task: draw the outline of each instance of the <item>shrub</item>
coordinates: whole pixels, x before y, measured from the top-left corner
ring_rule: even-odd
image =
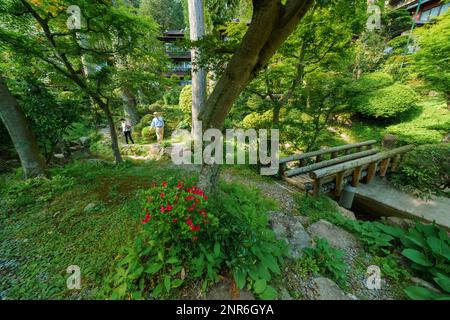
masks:
[[[404,156],[397,171],[391,175],[391,179],[396,185],[405,190],[412,192],[421,197],[428,197],[431,195],[449,195],[444,190],[450,186],[450,144],[440,144],[419,146]]]
[[[315,248],[308,248],[302,249],[308,258],[314,259],[318,268],[320,273],[326,276],[329,276],[338,283],[342,285],[347,281],[347,276],[345,272],[346,268],[346,264],[343,258],[344,256],[344,252],[340,250],[334,248],[330,246],[327,240],[323,239],[318,239]]]
[[[245,129],[268,129],[272,127],[273,112],[270,110],[261,114],[261,113],[254,112],[247,115],[242,121],[242,127]]]
[[[192,87],[191,85],[187,85],[181,90],[179,100],[179,106],[184,113],[191,113],[192,105]]]
[[[394,80],[389,74],[380,72],[375,72],[363,76],[353,83],[351,87],[352,91],[358,94],[364,94],[371,91],[387,87],[394,84]]]
[[[144,127],[141,132],[141,135],[144,140],[149,141],[153,139],[155,139],[156,135],[155,130],[149,126],[148,127]]]
[[[353,108],[358,112],[366,116],[378,118],[393,118],[409,110],[414,107],[418,97],[416,93],[408,86],[396,83],[390,86],[372,91],[367,93],[362,93],[352,100]]]
[[[417,222],[414,228],[410,228],[408,232],[404,232],[398,237],[404,247],[402,254],[405,257],[411,262],[411,268],[419,272],[420,274],[425,276],[427,280],[433,280],[446,294],[439,294],[428,289],[418,286],[411,286],[406,288],[405,292],[410,298],[416,300],[431,299],[450,300],[450,238],[445,230],[435,225],[425,225]]]
[[[276,241],[273,232],[267,228],[267,211],[269,203],[261,199],[258,192],[236,185],[221,185],[220,201],[216,198],[209,199],[205,193],[194,185],[187,187],[181,181],[172,186],[164,182],[160,185],[153,184],[152,188],[142,192],[143,202],[140,218],[142,229],[133,247],[128,249],[128,254],[117,264],[117,270],[107,279],[108,287],[112,286],[112,298],[119,299],[125,298],[140,299],[150,291],[153,298],[164,297],[174,289],[182,285],[188,285],[194,281],[201,281],[201,290],[206,290],[209,285],[219,280],[219,272],[225,269],[230,270],[234,277],[237,286],[240,290],[246,286],[262,299],[274,299],[278,293],[268,284],[274,274],[280,274],[279,264],[283,263],[282,257],[286,252],[286,247],[282,242]]]

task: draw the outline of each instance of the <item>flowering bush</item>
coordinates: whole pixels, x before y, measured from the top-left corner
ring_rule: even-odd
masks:
[[[203,190],[194,185],[190,186],[185,186],[183,182],[178,182],[176,186],[170,186],[165,181],[158,185],[154,182],[152,188],[144,192],[145,200],[142,209],[142,214],[141,223],[146,231],[159,235],[159,239],[167,237],[174,238],[181,241],[186,240],[197,241],[208,228],[211,222],[215,223],[217,219],[211,215],[207,213],[206,209],[208,197]]]

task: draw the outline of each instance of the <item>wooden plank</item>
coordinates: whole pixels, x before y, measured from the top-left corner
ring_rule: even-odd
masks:
[[[359,184],[360,179],[362,171],[362,166],[358,166],[360,167],[355,168],[354,173],[353,171],[352,181],[351,183],[352,187],[357,187]]]
[[[411,150],[415,146],[409,145],[406,146],[379,153],[362,158],[327,167],[311,172],[310,173],[310,177],[314,179],[321,178],[331,175],[333,175],[339,172],[354,168],[374,162],[378,162],[385,159],[390,158],[395,155],[407,152]]]
[[[375,154],[379,151],[375,149],[374,149],[356,153],[321,162],[299,168],[292,169],[285,172],[285,175],[290,177],[293,176],[310,172],[319,169],[337,164],[364,157]]]
[[[371,140],[367,141],[358,143],[345,145],[336,147],[328,148],[326,148],[319,150],[311,152],[298,154],[288,157],[280,159],[280,163],[286,163],[303,159],[305,159],[329,153],[338,152],[348,150],[353,148],[365,146],[372,145],[376,144],[378,142],[375,140]]]
[[[335,187],[334,193],[338,198],[341,194],[343,189],[343,181],[344,175],[343,177],[343,172],[340,172],[336,174]]]
[[[389,158],[381,161],[380,166],[379,174],[381,177],[385,177],[390,163],[391,158]]]

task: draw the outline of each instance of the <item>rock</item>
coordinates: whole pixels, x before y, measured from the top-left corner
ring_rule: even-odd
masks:
[[[413,284],[418,286],[426,288],[432,291],[437,293],[441,293],[441,291],[437,289],[434,285],[420,278],[414,277],[413,277],[410,279]]]
[[[82,146],[86,147],[88,146],[90,142],[90,138],[88,137],[80,137],[79,140]]]
[[[345,208],[340,206],[337,202],[330,199],[328,200],[332,203],[342,216],[348,219],[352,220],[356,220],[355,214],[351,211]]]
[[[89,213],[95,210],[96,210],[97,206],[95,203],[89,203],[84,209],[84,211],[85,213]]]
[[[279,300],[294,300],[291,296],[286,288],[282,287],[279,291]]]
[[[289,216],[279,212],[269,212],[270,216],[269,221],[274,232],[278,240],[285,240],[289,246],[289,250],[292,257],[296,259],[302,256],[303,252],[303,248],[311,247],[311,240],[308,234],[305,230],[302,224],[300,217],[294,216]]]
[[[447,133],[443,139],[442,142],[445,143],[450,143],[450,133]]]
[[[388,134],[384,136],[382,140],[382,146],[385,148],[389,149],[393,149],[397,147],[398,139],[398,137],[394,135]]]
[[[231,294],[231,287],[229,283],[230,282],[222,281],[212,287],[208,292],[206,296],[206,300],[255,300],[255,298],[252,293],[249,292],[245,290],[239,291],[239,295],[236,299],[232,299]]]
[[[307,232],[313,237],[326,239],[332,247],[343,250],[347,252],[355,251],[360,247],[358,239],[354,236],[348,232],[336,226],[325,220],[321,220],[308,227]]]
[[[410,228],[415,226],[415,225],[414,221],[408,219],[397,217],[387,217],[385,220],[386,224],[396,227],[406,230]]]
[[[336,283],[331,280],[327,278],[321,277],[313,279],[313,288],[308,290],[311,291],[307,294],[314,300],[353,300],[347,294],[342,291]]]
[[[310,225],[311,223],[311,218],[310,218],[306,216],[296,216],[296,218],[300,221],[302,225],[306,227]]]

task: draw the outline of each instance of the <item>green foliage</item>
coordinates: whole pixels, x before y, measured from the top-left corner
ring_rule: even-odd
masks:
[[[432,195],[441,195],[448,196],[448,192],[444,191],[450,186],[450,145],[443,143],[434,145],[425,145],[417,147],[403,157],[397,172],[393,173],[390,178],[396,185],[405,190],[411,192],[421,197],[428,197]]]
[[[396,282],[404,282],[410,278],[410,274],[405,268],[400,265],[400,258],[394,254],[390,254],[386,256],[373,256],[371,263],[380,267],[381,269],[382,275]]]
[[[357,94],[364,94],[367,92],[375,90],[384,88],[394,84],[393,78],[388,74],[381,72],[375,72],[364,75],[352,84],[352,90]]]
[[[272,127],[273,112],[270,110],[263,113],[256,113],[256,112],[248,114],[242,121],[242,127],[245,129],[256,129],[254,130],[263,129],[268,129]]]
[[[394,84],[380,89],[376,89],[358,96],[351,100],[354,109],[363,115],[378,118],[394,118],[409,110],[415,106],[418,98],[417,94],[409,87],[401,84],[396,83]]]
[[[435,225],[425,225],[417,222],[415,228],[411,228],[406,232],[404,232],[398,236],[404,248],[401,254],[410,261],[411,267],[429,280],[433,280],[442,290],[445,294],[439,294],[428,289],[417,286],[410,286],[405,289],[406,294],[412,299],[418,300],[427,299],[450,300],[450,238],[445,230]]]
[[[191,113],[192,107],[192,87],[191,85],[187,85],[185,86],[184,86],[180,93],[179,100],[179,106],[182,111],[187,114]]]
[[[155,139],[156,136],[155,129],[154,129],[149,126],[145,127],[144,127],[141,132],[141,135],[144,140],[148,142],[154,139]]]
[[[323,239],[317,239],[316,246],[315,248],[306,248],[303,250],[306,256],[312,259],[314,259],[320,273],[326,276],[330,277],[338,283],[342,285],[346,283],[347,277],[346,271],[347,267],[346,263],[343,258],[344,256],[344,252],[340,250],[334,248],[330,246],[327,240]]]
[[[450,12],[448,12],[437,19],[437,22],[416,30],[418,37],[418,44],[420,48],[413,56],[411,63],[411,69],[431,85],[433,89],[441,91],[449,102],[450,98],[450,67],[448,61],[448,52],[450,52]]]
[[[278,293],[268,283],[274,275],[280,275],[280,264],[284,263],[282,257],[286,252],[286,247],[276,240],[272,231],[267,228],[267,217],[265,213],[273,204],[259,197],[259,193],[241,186],[222,184],[220,198],[207,199],[202,190],[193,186],[186,189],[181,181],[174,188],[164,182],[161,187],[155,186],[144,192],[142,220],[143,232],[138,238],[134,246],[117,266],[117,271],[109,277],[109,284],[112,288],[112,298],[140,299],[150,292],[153,298],[164,297],[175,288],[200,280],[203,291],[219,280],[219,272],[224,268],[231,270],[237,287],[241,289],[246,286],[262,299],[274,299]],[[207,207],[204,206],[206,199],[209,203]]]

